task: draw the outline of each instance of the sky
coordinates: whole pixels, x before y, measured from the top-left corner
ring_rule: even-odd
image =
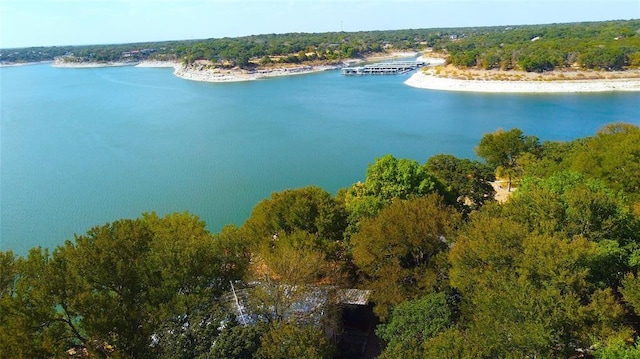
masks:
[[[108,44],[231,37],[270,33],[354,31],[532,24],[541,24],[586,21],[596,21],[640,18],[640,0],[415,0],[24,0],[0,0],[0,48],[17,48],[21,47]]]

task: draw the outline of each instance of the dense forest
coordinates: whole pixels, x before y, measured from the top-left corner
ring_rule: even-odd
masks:
[[[540,72],[553,70],[557,68],[571,68],[613,70],[621,70],[627,67],[640,67],[640,21],[634,20],[625,22],[611,22],[562,24],[520,27],[510,27],[473,32],[458,41],[447,44],[445,49],[450,53],[449,62],[457,66],[507,70],[515,69]]]
[[[269,34],[232,38],[111,45],[47,47],[0,50],[0,63],[15,63],[51,61],[55,58],[76,62],[134,62],[150,59],[181,61],[187,65],[199,60],[209,61],[215,66],[248,68],[280,63],[306,63],[312,61],[330,62],[361,57],[376,53],[407,50],[424,51],[428,49],[447,56],[449,63],[459,67],[475,67],[487,69],[518,70],[539,72],[570,68],[606,70],[620,70],[640,67],[640,20],[615,21],[559,24],[464,28],[347,32]]]
[[[545,142],[516,128],[485,134],[475,149],[482,162],[440,153],[423,163],[386,154],[369,165],[363,180],[333,195],[315,186],[276,192],[256,205],[244,225],[224,227],[219,233],[209,233],[198,216],[185,212],[159,216],[152,212],[135,219],[123,219],[95,227],[54,249],[34,248],[25,256],[0,251],[0,358],[358,358],[362,353],[344,343],[344,311],[351,305],[344,295],[360,289],[378,321],[374,332],[382,342],[380,358],[640,358],[638,344],[640,304],[640,127],[614,122],[592,136],[568,142]],[[506,201],[496,201],[492,181],[497,179],[510,194]]]

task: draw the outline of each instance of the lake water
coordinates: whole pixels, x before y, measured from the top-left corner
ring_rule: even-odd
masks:
[[[473,149],[484,133],[516,127],[543,140],[567,140],[591,135],[605,123],[619,121],[640,124],[640,93],[513,95],[454,93],[416,89],[403,85],[408,76],[344,77],[337,71],[240,83],[197,83],[173,77],[171,69],[121,67],[117,68],[63,69],[39,65],[0,69],[0,250],[13,250],[24,255],[29,248],[39,245],[51,248],[97,225],[123,218],[137,218],[142,212],[154,210],[160,214],[186,210],[203,218],[214,233],[226,224],[242,224],[255,204],[275,191],[316,184],[333,193],[364,178],[367,165],[386,153],[423,162],[433,154],[446,153],[475,159]]]

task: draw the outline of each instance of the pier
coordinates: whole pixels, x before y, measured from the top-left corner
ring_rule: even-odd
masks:
[[[427,65],[424,61],[395,61],[393,62],[384,62],[355,67],[347,67],[342,69],[341,72],[344,75],[393,75],[407,73]]]

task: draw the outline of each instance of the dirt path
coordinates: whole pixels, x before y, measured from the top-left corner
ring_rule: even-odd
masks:
[[[516,188],[512,187],[512,191],[508,193],[507,187],[508,189],[508,181],[493,181],[495,182],[491,182],[491,184],[494,189],[496,193],[495,198],[499,203],[503,203],[506,201]]]

